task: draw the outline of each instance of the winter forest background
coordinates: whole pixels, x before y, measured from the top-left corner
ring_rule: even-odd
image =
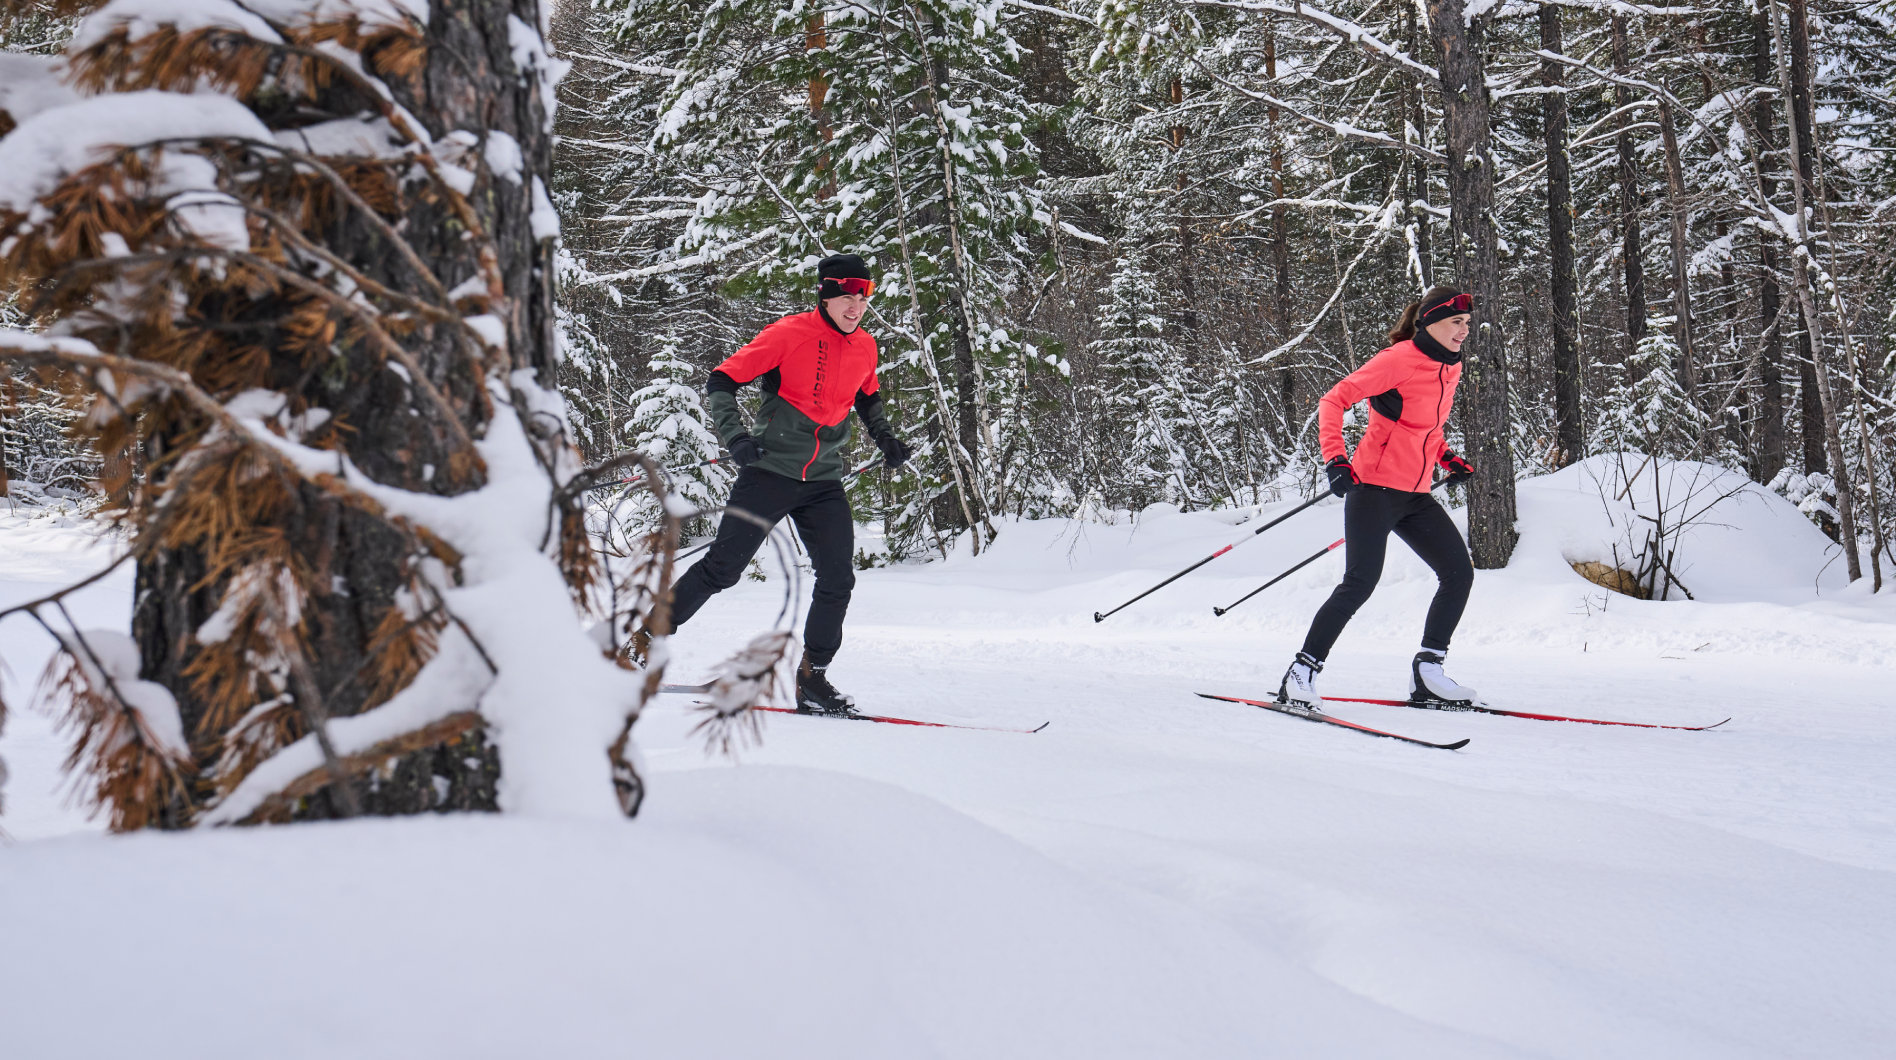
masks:
[[[861,251],[883,275],[872,328],[883,343],[898,427],[931,445],[912,473],[855,486],[859,514],[887,518],[896,554],[930,552],[939,536],[998,515],[1073,515],[1166,502],[1188,509],[1242,504],[1314,487],[1316,398],[1378,350],[1401,307],[1435,282],[1486,296],[1474,372],[1462,395],[1460,431],[1485,417],[1495,439],[1453,442],[1475,457],[1498,507],[1504,478],[1542,474],[1591,453],[1620,450],[1722,463],[1793,499],[1834,538],[1847,531],[1887,561],[1892,429],[1890,75],[1892,16],[1886,5],[1805,0],[1670,7],[1595,2],[1294,4],[1239,0],[1091,4],[604,0],[555,10],[554,40],[576,66],[561,88],[559,171],[567,390],[592,453],[642,446],[670,464],[714,454],[694,392],[712,366],[772,317],[807,305],[816,257],[829,250]],[[1441,42],[1454,37],[1454,90],[1444,97]],[[1506,540],[1485,549],[1475,530],[1478,564],[1505,563]],[[714,496],[723,472],[693,472]]]
[[[500,805],[495,724],[585,759],[592,784],[550,751],[519,772],[522,805],[637,808],[643,795],[630,729],[661,683],[675,545],[710,528],[730,482],[698,393],[709,370],[776,316],[810,307],[819,257],[857,251],[881,276],[873,319],[893,421],[919,450],[905,468],[852,481],[857,517],[881,533],[859,565],[989,550],[1009,518],[1115,523],[1128,511],[1242,509],[1317,491],[1316,399],[1378,350],[1401,307],[1438,283],[1478,298],[1451,441],[1478,469],[1460,497],[1476,567],[1506,568],[1518,542],[1517,483],[1601,455],[1629,485],[1652,460],[1722,465],[1790,499],[1836,543],[1848,578],[1883,588],[1896,422],[1890,9],[1784,0],[1676,9],[1598,2],[1287,5],[1264,0],[1076,3],[708,0],[464,0],[11,0],[0,23],[0,268],[11,284],[0,331],[6,495],[78,500],[127,529],[139,600],[127,635],[51,614],[91,579],[5,610],[60,640],[46,686],[75,708],[77,749],[117,827]],[[791,641],[795,577],[773,626],[720,664],[711,742],[742,736]],[[1671,548],[1702,505],[1653,516],[1593,582],[1670,600]],[[547,696],[598,708],[584,722],[533,713]],[[344,777],[399,760],[356,804]],[[660,468],[694,510],[664,502]]]
[[[697,393],[708,371],[773,317],[808,305],[815,258],[840,249],[864,253],[883,277],[875,320],[897,425],[927,447],[909,472],[855,483],[858,514],[886,520],[893,556],[922,554],[973,523],[991,538],[994,514],[1082,516],[1167,502],[1187,510],[1246,504],[1315,488],[1315,398],[1384,345],[1382,334],[1405,303],[1436,281],[1489,294],[1458,430],[1482,420],[1487,437],[1451,441],[1480,459],[1489,525],[1512,513],[1507,480],[1550,471],[1591,453],[1626,450],[1728,465],[1795,501],[1836,540],[1851,532],[1869,561],[1845,559],[1881,586],[1892,478],[1891,298],[1890,13],[1884,3],[1785,2],[1672,8],[1585,2],[1468,6],[1458,59],[1487,82],[1486,98],[1442,95],[1441,3],[1302,5],[1257,2],[845,4],[604,0],[554,5],[551,42],[574,66],[559,85],[552,195],[561,223],[558,294],[564,389],[589,458],[638,447],[669,466],[718,453]],[[26,373],[15,373],[4,420],[6,468],[30,483],[79,486],[98,463],[61,440],[74,412]],[[77,22],[54,3],[20,3],[6,30],[7,51],[57,53]],[[683,472],[684,495],[714,505],[730,474],[717,466]],[[1505,564],[1509,540],[1476,529],[1477,562]],[[1486,159],[1483,190],[1450,171],[1455,152]],[[1447,103],[1480,112],[1458,148]],[[1454,217],[1459,184],[1468,215],[1488,222],[1463,233]]]

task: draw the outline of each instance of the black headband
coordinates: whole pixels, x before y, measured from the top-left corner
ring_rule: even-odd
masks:
[[[1472,296],[1466,293],[1454,292],[1423,308],[1418,318],[1418,324],[1421,328],[1456,315],[1472,313]]]

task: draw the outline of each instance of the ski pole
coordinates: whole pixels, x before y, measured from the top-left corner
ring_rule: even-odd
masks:
[[[1220,616],[1234,609],[1240,604],[1313,562],[1345,543],[1346,538],[1340,538],[1323,549],[1303,560],[1225,608],[1213,607],[1214,615]],[[1430,493],[1446,484],[1450,480],[1446,477],[1431,485]]]
[[[1171,576],[1111,610],[1103,613],[1096,611],[1093,617],[1096,623],[1103,622],[1104,619],[1212,561],[1267,530],[1315,505],[1330,495],[1326,490],[1320,495],[1253,531],[1245,537],[1224,546],[1213,553]]]
[[[1214,614],[1219,617],[1233,609],[1240,604],[1313,562],[1323,557],[1331,551],[1344,544],[1346,539],[1341,538],[1300,562],[1228,606],[1223,608],[1213,607]]]

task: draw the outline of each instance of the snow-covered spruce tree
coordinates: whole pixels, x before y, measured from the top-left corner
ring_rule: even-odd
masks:
[[[1110,460],[1112,466],[1098,468],[1091,477],[1106,486],[1105,499],[1111,506],[1138,510],[1158,500],[1189,508],[1197,505],[1189,458],[1174,433],[1182,428],[1187,411],[1180,400],[1184,386],[1176,351],[1164,336],[1165,318],[1161,315],[1151,262],[1138,242],[1142,235],[1135,224],[1126,235],[1131,245],[1120,254],[1120,267],[1113,275],[1101,322],[1102,337],[1093,345],[1105,377],[1097,395],[1102,433],[1096,440],[1096,453]]]
[[[1183,56],[1156,51],[1145,59],[1091,61],[1081,76],[1079,98],[1088,108],[1070,123],[1081,142],[1102,159],[1104,174],[1087,183],[1110,190],[1114,259],[1099,309],[1102,338],[1089,347],[1100,363],[1084,365],[1079,397],[1105,413],[1082,423],[1101,437],[1091,448],[1122,464],[1125,492],[1150,496],[1153,467],[1164,466],[1165,498],[1186,506],[1249,502],[1282,465],[1283,387],[1270,385],[1284,369],[1246,363],[1284,345],[1279,316],[1287,316],[1288,232],[1259,239],[1259,202],[1274,199],[1283,181],[1282,144],[1273,140],[1266,108],[1229,87],[1227,73],[1254,60],[1240,27],[1222,27],[1218,46]],[[1146,444],[1131,450],[1106,440],[1123,426],[1165,449],[1158,465]],[[1128,374],[1130,344],[1156,343],[1142,368]],[[1112,469],[1100,467],[1101,484],[1109,482]]]
[[[551,284],[557,227],[547,195],[553,86],[562,65],[546,53],[537,3],[481,0],[439,8],[386,0],[317,0],[244,7],[224,0],[114,0],[88,15],[56,69],[10,67],[6,106],[16,126],[0,144],[0,254],[37,330],[5,332],[0,353],[83,381],[93,394],[85,429],[108,459],[104,488],[131,531],[138,579],[132,634],[69,629],[32,610],[64,644],[54,670],[90,796],[120,829],[458,808],[519,809],[601,815],[635,812],[642,794],[628,729],[660,677],[615,667],[585,630],[579,605],[594,570],[577,498],[588,484],[556,391]],[[660,548],[651,590],[662,601],[670,551]]]
[[[691,363],[682,351],[686,341],[673,329],[655,338],[656,351],[648,364],[649,381],[630,396],[631,414],[620,431],[632,449],[646,454],[661,466],[679,469],[670,475],[676,496],[699,510],[710,510],[721,506],[735,473],[724,463],[701,466],[720,457],[720,442],[698,393],[709,368]],[[659,506],[648,500],[643,506],[646,532],[660,524]],[[703,532],[707,525],[686,528]]]

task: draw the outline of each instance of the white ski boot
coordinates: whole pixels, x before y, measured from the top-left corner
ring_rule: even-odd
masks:
[[[1326,703],[1314,688],[1316,675],[1322,670],[1323,662],[1299,651],[1295,660],[1286,671],[1276,701],[1320,712]]]
[[[1444,672],[1445,653],[1424,649],[1415,656],[1411,667],[1409,706],[1435,709],[1462,709],[1479,705],[1480,701],[1477,691],[1458,684]]]

